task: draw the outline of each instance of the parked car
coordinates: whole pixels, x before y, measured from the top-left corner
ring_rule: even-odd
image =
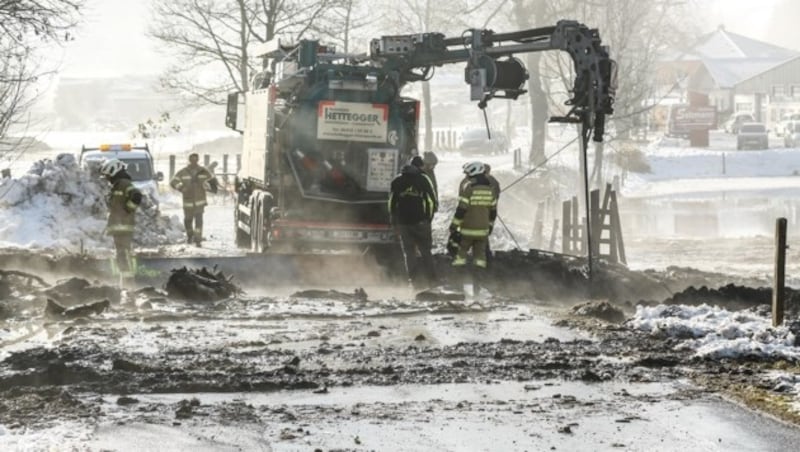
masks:
[[[800,147],[800,119],[795,121],[790,121],[785,125],[785,129],[783,134],[784,142],[784,146],[788,148],[796,148]]]
[[[777,128],[776,133],[779,136],[784,136],[792,131],[788,129],[790,124],[796,121],[800,121],[800,113],[792,113],[783,116],[780,123]]]
[[[496,154],[507,153],[509,149],[509,141],[504,133],[492,130],[490,139],[485,127],[477,129],[469,129],[462,134],[459,150],[462,154]]]
[[[755,122],[754,116],[750,113],[739,112],[732,115],[724,125],[725,132],[733,134],[737,134],[741,125],[745,123],[751,123]]]
[[[755,149],[768,149],[768,133],[764,123],[743,123],[738,129],[737,138],[737,148],[739,150],[751,147]]]

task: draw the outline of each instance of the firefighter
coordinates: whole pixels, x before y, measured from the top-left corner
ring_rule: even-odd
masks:
[[[428,177],[430,181],[434,191],[435,206],[434,211],[438,211],[439,204],[438,189],[438,185],[434,170],[438,162],[436,154],[431,151],[425,151],[422,158],[423,163],[422,170]]]
[[[491,175],[491,168],[488,163],[484,163],[484,173],[489,181],[492,188],[493,194],[498,202],[501,190],[499,182],[495,177]],[[486,249],[487,267],[490,265],[493,258],[493,254],[491,248],[489,239],[487,237],[486,244]]]
[[[423,161],[421,157],[415,155],[410,162],[401,169],[401,173],[391,182],[391,189],[388,204],[391,222],[400,239],[406,272],[409,283],[417,288],[421,284],[429,286],[435,284],[436,278],[431,250],[432,246],[431,221],[435,210],[435,192],[430,178],[422,171]],[[421,255],[421,268],[417,268],[416,251]]]
[[[462,268],[466,267],[468,252],[472,251],[473,278],[475,290],[478,293],[482,272],[487,268],[486,249],[486,243],[492,231],[497,214],[497,198],[490,182],[485,173],[485,164],[476,161],[466,164],[463,168],[466,178],[459,189],[459,203],[449,229],[452,236],[460,237],[460,241],[456,255],[452,263],[453,267]]]
[[[207,204],[206,193],[206,184],[212,193],[217,193],[218,184],[213,174],[206,168],[198,164],[199,158],[198,153],[191,153],[189,157],[189,164],[176,173],[170,182],[171,187],[181,192],[183,196],[184,224],[187,235],[187,243],[194,243],[200,247],[202,240],[203,218],[204,209]]]
[[[99,171],[113,185],[108,199],[109,214],[106,232],[113,238],[116,254],[115,269],[119,274],[121,287],[129,284],[135,273],[135,262],[132,253],[132,245],[135,221],[135,211],[142,201],[142,194],[132,183],[130,175],[126,172],[126,164],[116,158],[104,162]]]

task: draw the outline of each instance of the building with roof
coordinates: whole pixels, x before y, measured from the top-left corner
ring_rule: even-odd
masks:
[[[800,52],[788,49],[733,33],[720,26],[716,30],[701,37],[693,46],[681,51],[672,51],[662,57],[658,65],[658,77],[662,93],[672,92],[673,96],[685,101],[693,94],[707,96],[709,104],[715,106],[722,116],[742,111],[751,112],[762,121],[778,121],[782,115],[781,110],[791,110],[796,100],[800,102]]]

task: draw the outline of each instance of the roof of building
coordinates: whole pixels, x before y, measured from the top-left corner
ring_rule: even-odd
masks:
[[[780,60],[770,59],[750,59],[746,60],[738,59],[704,59],[703,64],[718,87],[723,89],[732,88],[739,83],[773,68],[784,63],[787,59]]]
[[[770,59],[781,61],[800,55],[800,52],[785,48],[727,31],[724,27],[720,26],[716,30],[701,37],[694,46],[684,51],[675,51],[664,56],[663,61],[691,61],[711,59]]]

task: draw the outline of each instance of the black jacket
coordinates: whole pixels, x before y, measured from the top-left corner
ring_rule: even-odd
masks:
[[[436,207],[435,192],[430,179],[417,166],[407,165],[402,168],[401,173],[391,182],[391,191],[388,204],[392,224],[409,225],[431,220]]]

